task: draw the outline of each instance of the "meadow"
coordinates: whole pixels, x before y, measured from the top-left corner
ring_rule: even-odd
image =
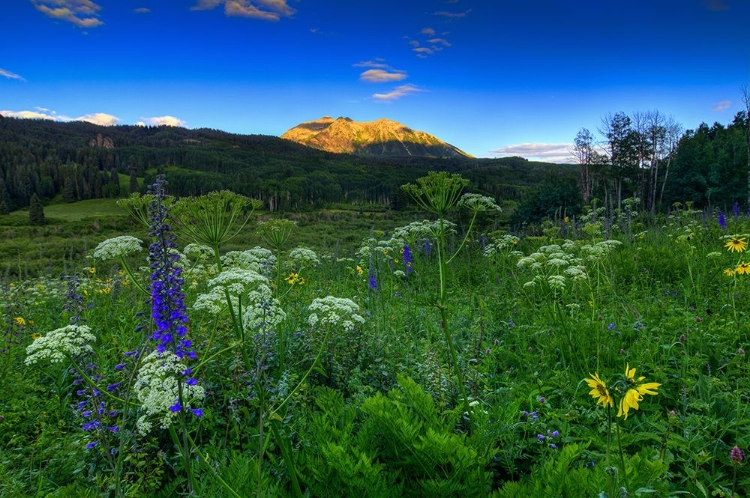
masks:
[[[159,180],[146,196],[133,196],[119,206],[130,218],[102,211],[106,223],[76,220],[48,227],[5,226],[5,231],[51,237],[45,230],[90,230],[78,249],[87,259],[57,254],[64,262],[22,270],[43,244],[6,267],[0,290],[3,335],[0,354],[0,496],[47,497],[142,496],[267,497],[485,497],[748,496],[750,431],[747,347],[750,304],[749,217],[738,212],[719,217],[678,204],[666,215],[651,217],[630,209],[610,213],[592,207],[576,219],[560,218],[516,234],[496,229],[501,215],[493,199],[463,192],[468,183],[457,175],[431,173],[405,188],[419,211],[400,218],[388,213],[307,215],[294,220],[258,216],[249,199],[225,191],[174,201]]]

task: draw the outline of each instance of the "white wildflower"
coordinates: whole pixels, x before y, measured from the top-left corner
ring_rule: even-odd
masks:
[[[96,337],[91,332],[90,328],[85,325],[68,325],[68,326],[51,331],[31,343],[26,349],[27,357],[25,360],[25,365],[32,365],[44,360],[54,363],[64,362],[67,357],[74,357],[94,351],[89,344],[96,341]]]
[[[561,290],[565,289],[565,277],[561,275],[551,275],[547,277],[547,281],[550,287],[555,290]]]
[[[349,331],[353,330],[356,325],[364,323],[364,318],[358,314],[359,310],[359,306],[351,300],[347,298],[338,298],[331,296],[314,299],[308,309],[310,313],[308,320],[309,325],[313,327],[317,326],[340,325],[344,330]]]
[[[217,315],[224,311],[227,307],[226,295],[223,287],[214,287],[207,292],[199,294],[193,306],[193,309],[198,310],[204,310],[210,314]],[[239,298],[235,295],[229,295],[232,302],[233,309],[238,309],[239,303]]]
[[[490,211],[496,211],[501,212],[502,210],[495,202],[493,198],[476,194],[466,193],[458,200],[458,206],[465,207],[473,211],[479,212]]]
[[[134,385],[134,390],[144,413],[137,421],[137,426],[140,433],[145,434],[151,429],[152,424],[149,418],[153,416],[158,417],[160,428],[167,428],[174,423],[179,413],[183,409],[188,410],[198,405],[205,396],[205,389],[201,386],[182,382],[182,405],[179,404],[179,379],[185,376],[186,367],[174,353],[154,351],[144,358]]]
[[[226,288],[230,294],[239,295],[245,294],[259,285],[264,284],[268,284],[268,279],[256,271],[248,269],[230,268],[222,272],[208,282],[208,287],[219,287]]]
[[[278,325],[286,318],[286,314],[281,307],[279,300],[272,297],[272,291],[270,287],[266,285],[260,285],[257,290],[251,291],[248,295],[248,304],[243,319],[243,325],[246,330],[250,331],[258,329],[264,329]]]
[[[250,270],[260,274],[262,270],[261,260],[256,255],[249,251],[231,251],[221,256],[222,265],[225,270],[233,269],[246,270]]]
[[[213,249],[208,246],[202,244],[194,243],[190,243],[183,248],[183,253],[188,257],[200,263],[207,263],[211,261],[214,257],[214,253]]]
[[[298,247],[290,251],[289,256],[290,260],[292,261],[299,267],[317,266],[320,262],[319,258],[315,252],[307,248],[302,247]]]
[[[142,242],[139,238],[127,236],[120,236],[108,239],[98,244],[93,253],[93,258],[101,260],[108,260],[120,258],[133,253],[143,251]]]

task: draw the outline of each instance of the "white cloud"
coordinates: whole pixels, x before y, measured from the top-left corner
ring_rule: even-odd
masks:
[[[391,69],[389,65],[385,63],[385,60],[380,58],[376,58],[370,61],[365,61],[352,65],[355,67],[369,67],[374,68]]]
[[[441,44],[447,47],[453,46],[451,44],[451,43],[446,40],[442,38],[432,38],[428,40],[426,40],[430,43],[435,44],[433,45]]]
[[[567,163],[574,162],[571,152],[573,145],[572,143],[557,143],[553,144],[543,143],[521,143],[502,147],[498,149],[488,151],[500,157],[510,157],[517,156],[532,160],[556,163]]]
[[[374,83],[400,81],[409,77],[402,71],[396,71],[392,72],[382,69],[370,69],[361,73],[360,78],[363,81]]]
[[[148,8],[143,7],[139,8],[135,8],[134,11],[135,13],[144,14],[150,13],[152,11]]]
[[[418,57],[425,57],[434,53],[434,51],[432,48],[424,47],[416,47],[411,50],[416,53]]]
[[[83,121],[103,126],[109,126],[116,125],[120,120],[116,117],[112,115],[104,113],[92,113],[94,114],[89,114],[73,119],[76,121]]]
[[[198,3],[191,8],[191,10],[211,10],[217,7],[223,3],[225,15],[230,16],[245,17],[271,21],[278,21],[282,17],[291,17],[296,11],[295,9],[286,4],[288,0],[198,0]]]
[[[436,33],[434,29],[429,27],[424,27],[419,33],[427,36],[434,36]]]
[[[715,104],[712,108],[713,111],[722,111],[728,109],[731,105],[731,101],[729,100],[724,100]]]
[[[40,119],[57,120],[57,118],[49,114],[43,112],[29,111],[20,111],[0,110],[0,115],[6,117],[10,117],[26,119]]]
[[[464,12],[456,13],[444,11],[441,11],[433,13],[433,15],[449,18],[462,18],[467,16],[471,11],[471,9],[469,9]]]
[[[26,81],[24,78],[17,74],[7,70],[0,68],[0,76],[2,76],[11,79],[16,79],[20,81]]]
[[[36,9],[49,17],[69,22],[83,28],[92,28],[105,24],[98,17],[98,12],[102,7],[90,0],[31,0]]]
[[[104,113],[93,113],[74,118],[63,115],[59,115],[56,111],[41,107],[35,107],[36,111],[23,110],[19,111],[1,110],[0,114],[6,117],[12,117],[26,119],[42,119],[51,120],[59,122],[82,121],[104,126],[110,126],[118,124],[120,120],[115,116]]]
[[[407,84],[399,86],[391,92],[383,94],[381,93],[377,93],[372,96],[375,99],[379,101],[392,101],[415,92],[421,92],[422,90],[414,85]]]
[[[182,127],[186,127],[186,122],[178,118],[172,116],[168,116],[152,117],[141,117],[141,121],[137,122],[136,125],[143,126],[147,125],[154,126],[167,126]]]

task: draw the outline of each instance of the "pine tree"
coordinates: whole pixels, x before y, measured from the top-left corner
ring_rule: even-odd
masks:
[[[31,197],[30,201],[29,214],[29,221],[31,225],[45,225],[45,217],[43,207],[41,201],[35,192]]]
[[[138,193],[139,189],[138,182],[136,174],[136,169],[133,167],[131,167],[129,173],[129,189],[131,194]]]

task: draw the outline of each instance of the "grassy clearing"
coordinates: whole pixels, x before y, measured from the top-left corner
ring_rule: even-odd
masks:
[[[262,238],[257,225],[249,225],[241,237],[220,245],[221,269],[211,251],[188,245],[179,236],[185,310],[174,300],[169,328],[185,313],[195,360],[184,359],[190,374],[164,372],[155,384],[144,381],[148,353],[156,349],[153,301],[137,289],[155,277],[144,265],[146,250],[112,259],[72,260],[67,264],[77,280],[64,282],[55,274],[26,279],[6,276],[2,289],[4,330],[0,372],[4,380],[0,403],[0,492],[4,496],[258,496],[460,496],[523,497],[678,496],[742,496],[750,486],[750,471],[741,455],[750,449],[749,376],[750,275],[746,252],[750,218],[735,217],[723,228],[703,213],[685,210],[663,219],[593,217],[543,226],[538,237],[492,231],[493,220],[467,235],[468,219],[451,211],[449,230],[379,214],[364,218],[343,213],[302,214],[287,240]],[[92,348],[63,355],[61,362],[25,362],[33,344],[53,348],[51,332],[75,323],[89,327],[97,340],[85,340]],[[133,225],[130,233],[145,240],[145,228]],[[182,395],[164,387],[182,385]]]

